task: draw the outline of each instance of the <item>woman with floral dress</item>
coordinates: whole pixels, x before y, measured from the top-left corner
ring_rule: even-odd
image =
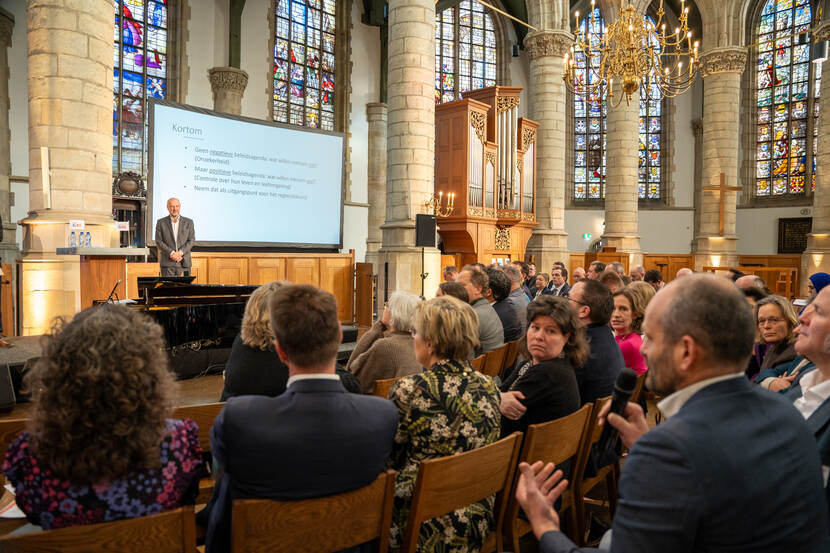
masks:
[[[499,392],[493,380],[473,370],[467,360],[478,345],[478,319],[471,306],[453,297],[444,295],[419,304],[416,310],[414,324],[414,345],[416,358],[427,370],[420,374],[405,377],[396,382],[388,396],[399,408],[399,425],[392,452],[391,468],[397,470],[391,539],[392,550],[400,548],[406,526],[410,504],[420,461],[452,455],[485,446],[498,440],[500,432]],[[493,525],[493,497],[421,524],[417,551],[456,553],[476,552],[480,549]]]

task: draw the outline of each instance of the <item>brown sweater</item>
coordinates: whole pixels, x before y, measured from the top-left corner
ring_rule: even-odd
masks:
[[[381,321],[377,321],[360,339],[351,355],[346,367],[350,371],[359,379],[363,393],[370,394],[374,391],[374,384],[375,380],[385,379],[404,376],[421,372],[423,368],[415,357],[413,339],[409,332],[385,331],[385,326]]]

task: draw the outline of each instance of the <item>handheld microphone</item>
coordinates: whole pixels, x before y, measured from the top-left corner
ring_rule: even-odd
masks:
[[[114,295],[118,286],[121,282],[120,278],[116,283],[108,297],[106,301],[106,303],[111,303]]]
[[[619,374],[617,379],[611,401],[611,407],[609,413],[614,413],[620,415],[624,412],[627,403],[636,386],[637,378],[635,371],[629,368],[623,368]],[[618,431],[611,425],[607,421],[606,415],[606,421],[603,425],[603,430],[597,443],[595,444],[593,452],[597,467],[601,467],[613,462],[616,455],[614,448],[618,435]]]

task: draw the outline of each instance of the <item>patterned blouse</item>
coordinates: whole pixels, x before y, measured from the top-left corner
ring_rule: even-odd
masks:
[[[399,408],[399,425],[393,448],[390,466],[398,472],[396,484],[391,532],[391,545],[393,550],[400,548],[407,522],[408,512],[420,461],[459,453],[485,446],[498,440],[500,432],[500,394],[493,380],[473,370],[468,363],[461,364],[451,360],[442,360],[423,373],[402,378],[393,385],[389,397]],[[493,525],[493,496],[483,501],[422,523],[418,545],[418,552],[466,553],[479,551]]]
[[[193,504],[197,495],[199,479],[205,474],[197,432],[198,427],[192,420],[168,420],[168,432],[159,447],[161,465],[157,468],[136,470],[128,476],[110,484],[75,485],[54,477],[48,468],[40,466],[30,447],[30,435],[24,431],[8,448],[2,470],[15,489],[17,505],[25,512],[29,521],[45,530],[138,517],[176,508],[186,504]]]

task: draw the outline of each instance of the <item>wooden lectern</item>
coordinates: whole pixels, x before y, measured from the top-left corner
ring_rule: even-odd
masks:
[[[75,247],[73,248],[57,248],[56,255],[80,255],[80,283],[81,309],[85,309],[93,305],[96,300],[106,301],[113,290],[119,299],[126,299],[126,258],[132,256],[149,256],[149,248],[87,248]]]

